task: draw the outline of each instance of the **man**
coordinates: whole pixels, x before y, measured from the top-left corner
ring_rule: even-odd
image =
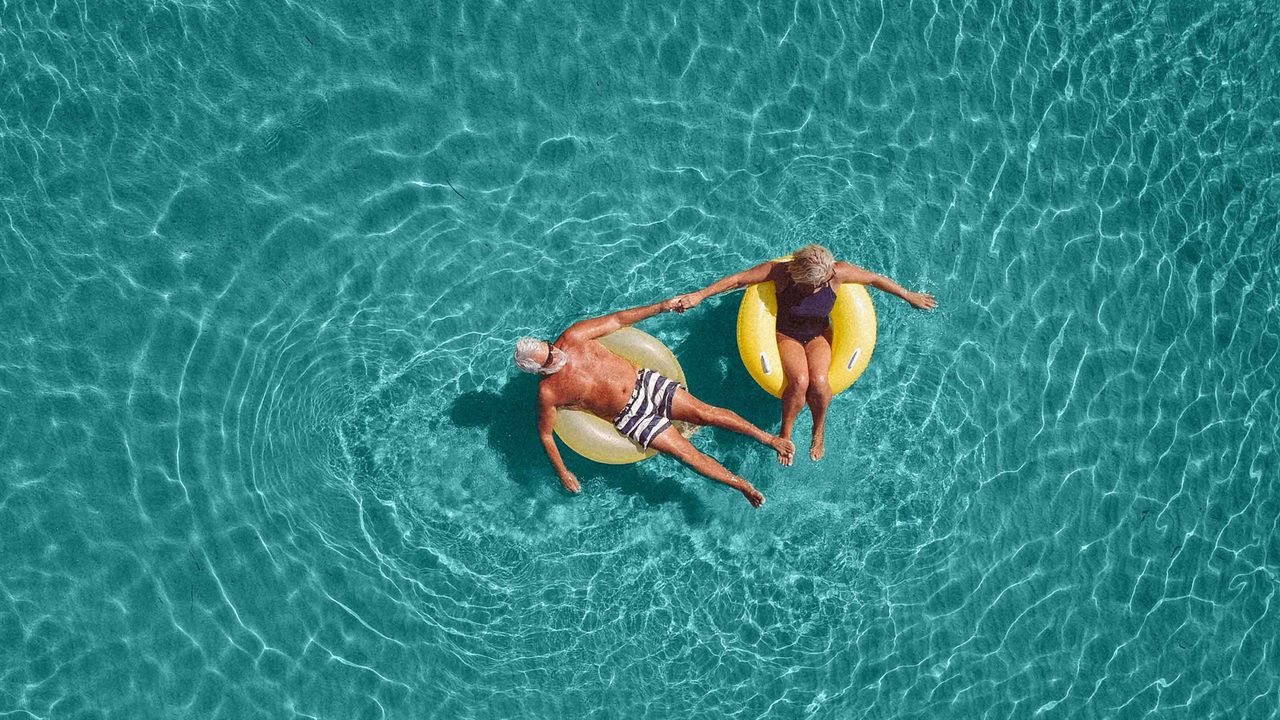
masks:
[[[636,370],[629,362],[606,349],[597,339],[677,306],[674,299],[661,303],[620,311],[606,316],[580,321],[570,326],[555,342],[525,337],[516,342],[515,363],[522,371],[540,374],[538,431],[549,458],[565,488],[574,493],[581,491],[578,480],[565,466],[554,441],[553,430],[558,408],[585,410],[614,423],[617,430],[643,446],[672,455],[706,477],[728,485],[741,492],[754,507],[760,507],[765,497],[746,480],[733,474],[714,459],[700,452],[670,424],[672,419],[702,425],[712,425],[744,434],[774,449],[782,463],[789,464],[795,450],[792,442],[761,430],[733,412],[702,403],[673,381],[649,369]]]

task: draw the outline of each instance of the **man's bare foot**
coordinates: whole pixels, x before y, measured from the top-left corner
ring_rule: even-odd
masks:
[[[794,457],[795,449],[794,443],[790,439],[780,436],[776,436],[768,443],[777,453],[780,464],[787,466],[792,465]]]
[[[745,488],[742,488],[741,491],[754,508],[760,507],[765,501],[765,497],[753,486],[747,483]]]
[[[824,457],[825,451],[825,441],[823,432],[818,432],[814,434],[812,441],[810,456],[813,461],[819,461]]]

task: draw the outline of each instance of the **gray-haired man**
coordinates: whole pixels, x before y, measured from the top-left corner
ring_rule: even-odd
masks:
[[[549,458],[564,486],[571,492],[580,492],[579,481],[565,466],[554,441],[553,428],[558,408],[585,410],[614,423],[619,431],[646,447],[672,455],[706,477],[738,489],[755,508],[764,503],[764,496],[746,480],[733,474],[714,459],[699,451],[671,425],[670,420],[720,427],[744,434],[774,449],[782,462],[789,462],[794,453],[793,442],[765,432],[729,410],[704,404],[671,380],[649,369],[636,370],[629,362],[606,349],[597,339],[654,315],[676,309],[674,299],[573,323],[554,342],[532,338],[521,338],[516,344],[515,363],[522,371],[540,374],[538,431]]]

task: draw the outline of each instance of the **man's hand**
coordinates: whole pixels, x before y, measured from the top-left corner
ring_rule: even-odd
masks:
[[[677,298],[673,298],[661,302],[660,311],[663,312],[683,312],[683,309],[679,306]]]
[[[579,481],[574,474],[566,470],[560,474],[560,479],[565,488],[570,492],[575,494],[579,493],[581,489]]]
[[[905,299],[914,307],[918,309],[929,310],[936,308],[937,303],[934,297],[927,293],[909,292]]]
[[[681,313],[692,308],[697,306],[702,300],[701,296],[696,292],[676,296],[667,302],[675,303],[673,308],[676,312]]]

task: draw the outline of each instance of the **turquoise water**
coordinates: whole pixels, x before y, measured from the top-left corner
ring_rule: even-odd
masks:
[[[102,3],[8,2],[0,15],[0,718],[476,718],[1269,718],[1280,705],[1280,514],[1276,379],[1280,376],[1280,80],[1280,19],[1270,3],[628,3],[258,3]],[[586,488],[575,498],[561,491],[533,433],[535,379],[515,373],[509,355],[517,335],[554,333],[577,318],[664,298],[811,241],[940,298],[931,315],[877,293],[881,339],[868,373],[832,406],[826,460],[781,470],[762,447],[723,432],[702,431],[695,443],[758,485],[769,500],[761,510],[664,458],[617,469],[568,458]],[[733,346],[734,295],[642,324],[678,352],[695,394],[776,429],[778,405],[749,381]]]

